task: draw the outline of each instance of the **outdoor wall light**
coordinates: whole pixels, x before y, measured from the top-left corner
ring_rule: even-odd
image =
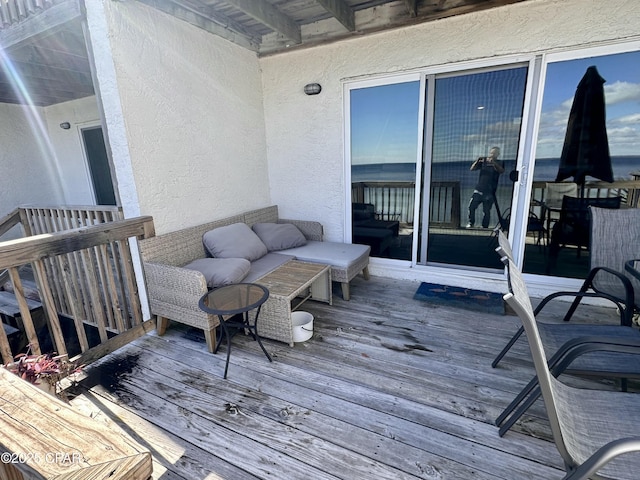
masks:
[[[67,130],[71,128],[71,126],[69,122],[63,122],[59,124],[60,128]]]
[[[304,86],[304,93],[308,95],[316,95],[320,93],[322,88],[320,84],[316,83],[311,83]]]

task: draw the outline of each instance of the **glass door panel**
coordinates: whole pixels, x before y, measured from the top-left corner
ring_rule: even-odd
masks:
[[[528,273],[568,278],[585,278],[590,270],[589,253],[589,224],[586,216],[581,241],[554,242],[554,229],[560,235],[566,223],[561,222],[563,195],[596,198],[622,196],[621,208],[638,208],[640,204],[640,149],[640,62],[640,51],[629,52],[556,61],[547,64],[537,138],[530,205],[531,219],[525,245],[523,271]],[[570,176],[559,182],[558,175],[570,114],[577,87],[590,67],[595,67],[603,82],[607,137],[599,141],[608,143],[614,183],[600,182],[598,177],[587,175],[585,184],[577,184],[576,179]],[[532,222],[539,224],[539,232],[533,231]],[[604,161],[606,156],[599,155],[597,161]]]
[[[508,229],[513,193],[527,77],[527,65],[447,76],[437,76],[427,83],[427,104],[434,106],[426,112],[424,183],[430,187],[425,190],[422,209],[423,227],[422,249],[418,263],[461,265],[466,267],[502,268],[493,249],[495,244],[491,236],[494,227],[501,225],[504,230]]]
[[[420,81],[407,82],[351,89],[349,98],[350,106],[352,230],[352,242],[371,245],[371,256],[405,260],[411,260],[412,256],[416,169],[419,135]]]

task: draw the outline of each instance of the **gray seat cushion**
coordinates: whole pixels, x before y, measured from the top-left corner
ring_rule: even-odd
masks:
[[[306,245],[281,251],[280,253],[295,256],[297,260],[315,263],[322,263],[341,268],[347,269],[351,266],[360,262],[364,258],[369,256],[370,250],[370,246],[366,245],[341,243],[335,242],[308,241]]]
[[[251,283],[254,282],[261,277],[274,270],[283,264],[291,260],[295,260],[295,257],[280,253],[269,253],[259,259],[252,262],[249,272],[243,281],[247,283]]]

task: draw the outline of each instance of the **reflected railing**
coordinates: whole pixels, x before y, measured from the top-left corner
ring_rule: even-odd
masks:
[[[412,225],[414,220],[415,188],[415,182],[391,182],[372,181],[368,182],[356,182],[352,184],[352,202],[373,204],[377,218],[381,220],[394,220],[406,225]],[[431,182],[430,223],[437,226],[457,228],[460,224],[460,182]]]
[[[406,225],[412,225],[414,220],[415,192],[415,182],[406,182],[365,181],[352,183],[352,203],[373,203],[377,219],[383,220],[394,220]],[[461,213],[461,197],[460,182],[456,181],[449,182],[431,182],[429,222],[431,226],[450,228],[457,228],[461,225],[460,221]],[[619,180],[611,183],[598,181],[586,182],[583,196],[591,198],[601,198],[622,196],[624,206],[631,208],[640,208],[640,171],[630,180]],[[532,201],[531,209],[537,214],[542,213],[534,211],[544,202],[546,181],[534,181],[531,195]]]

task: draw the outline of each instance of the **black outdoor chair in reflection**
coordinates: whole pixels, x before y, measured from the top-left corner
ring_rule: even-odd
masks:
[[[352,238],[354,243],[359,243],[366,244],[371,246],[371,254],[375,256],[382,256],[393,245],[399,234],[399,221],[387,220],[383,220],[379,219],[375,211],[375,205],[368,203],[352,203]]]
[[[621,204],[621,197],[597,198],[577,198],[564,195],[559,219],[553,226],[552,230],[546,269],[546,274],[550,274],[556,266],[560,249],[567,245],[573,245],[577,247],[577,255],[580,256],[581,250],[589,248],[590,242],[590,220],[588,207],[592,206],[611,209],[619,209]]]

